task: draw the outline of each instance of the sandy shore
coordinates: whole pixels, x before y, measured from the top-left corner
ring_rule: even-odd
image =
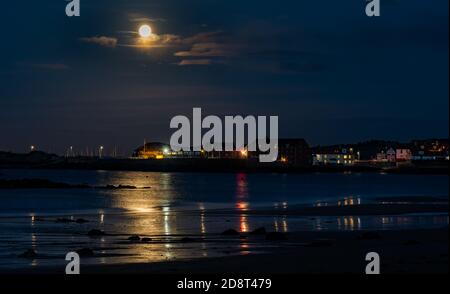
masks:
[[[381,240],[359,240],[361,232],[304,232],[292,233],[288,235],[288,240],[280,242],[279,246],[266,253],[248,255],[174,262],[168,262],[153,264],[142,264],[110,266],[95,266],[84,268],[84,273],[179,273],[320,273],[364,273],[366,265],[365,256],[368,252],[374,251],[380,254],[383,273],[448,273],[448,228],[440,230],[388,231],[379,233]]]
[[[349,273],[360,274],[364,273],[366,265],[365,257],[368,252],[377,252],[381,257],[381,273],[448,273],[448,227],[443,229],[391,231],[368,232],[301,232],[289,233],[286,240],[267,243],[264,236],[255,236],[267,245],[260,253],[216,258],[206,258],[155,263],[108,265],[82,266],[82,273],[87,274],[288,274],[311,273]],[[64,271],[60,268],[40,268],[33,270],[26,270],[15,272],[19,274],[60,274]],[[374,239],[368,237],[380,237]]]
[[[215,242],[222,252],[223,257],[202,257],[187,259],[176,258],[169,261],[130,263],[126,261],[119,264],[89,265],[82,266],[82,273],[95,274],[208,274],[215,273],[240,274],[342,273],[364,273],[367,262],[364,260],[368,252],[376,252],[381,256],[381,273],[449,273],[448,262],[448,220],[442,226],[423,228],[418,224],[417,228],[367,231],[359,230],[346,230],[290,231],[286,233],[270,233],[270,229],[256,234],[233,231],[228,234],[213,232],[203,236],[176,236],[184,246],[190,247],[195,244]],[[308,219],[323,216],[406,216],[418,213],[423,213],[442,218],[448,216],[449,207],[447,198],[405,197],[397,199],[393,198],[386,204],[383,199],[379,199],[380,203],[346,206],[326,206],[316,207],[292,206],[285,208],[270,208],[250,210],[245,212],[249,217],[263,215],[275,216],[279,215],[304,217]],[[16,270],[12,273],[51,274],[64,274],[64,267],[39,267]],[[238,213],[234,210],[211,210],[204,213],[218,216],[225,219]],[[132,246],[142,246],[125,240],[129,237],[124,234],[122,243]],[[149,242],[163,242],[157,238]],[[228,252],[227,247],[235,249]],[[100,252],[94,252],[95,257]]]

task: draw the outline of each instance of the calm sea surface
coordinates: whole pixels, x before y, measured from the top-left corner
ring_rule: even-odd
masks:
[[[312,205],[319,203],[367,203],[378,197],[419,196],[434,196],[449,199],[449,176],[368,174],[364,173],[340,174],[220,174],[87,171],[0,170],[0,179],[13,179],[36,178],[74,184],[88,184],[92,186],[119,185],[133,185],[139,189],[107,190],[102,189],[36,190],[32,189],[0,190],[0,268],[15,268],[63,265],[65,253],[83,248],[94,249],[95,257],[87,259],[85,263],[100,264],[131,262],[149,262],[200,257],[221,256],[225,254],[245,254],[259,250],[260,242],[242,241],[230,242],[219,234],[226,229],[233,228],[242,232],[247,232],[263,226],[269,231],[338,230],[431,228],[449,225],[448,214],[356,217],[316,217],[249,216],[245,212],[249,209],[299,204]],[[127,239],[132,234],[153,238],[149,244],[131,244]],[[38,258],[31,260],[16,257],[27,249],[34,249],[38,254]],[[102,229],[109,235],[99,238],[89,238],[86,233],[91,229]],[[84,224],[55,222],[56,218],[83,219],[90,221]],[[198,238],[200,242],[185,243],[181,240],[186,237]],[[235,212],[221,214],[221,209]]]

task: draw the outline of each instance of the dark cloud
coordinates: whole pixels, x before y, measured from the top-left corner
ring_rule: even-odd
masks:
[[[307,63],[285,62],[281,62],[279,68],[281,73],[319,73],[325,71],[329,69],[329,66],[328,66],[324,64],[312,63]]]
[[[66,70],[70,69],[70,66],[60,63],[44,63],[40,64],[31,64],[30,66],[34,68],[40,69],[51,70]]]
[[[95,44],[105,47],[113,48],[116,47],[118,41],[117,38],[113,37],[101,36],[95,36],[93,37],[87,37],[81,38],[79,39],[83,42]]]

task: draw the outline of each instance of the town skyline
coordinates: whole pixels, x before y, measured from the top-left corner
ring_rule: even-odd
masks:
[[[105,157],[121,157],[126,158],[132,156],[138,149],[147,144],[161,144],[170,148],[168,141],[150,140],[144,139],[141,143],[137,143],[131,150],[126,150],[122,149],[118,146],[99,145],[95,146],[83,146],[69,145],[64,151],[60,153],[40,148],[39,145],[33,145],[25,146],[23,151],[13,150],[4,150],[0,148],[0,152],[23,153],[35,152],[37,151],[60,156],[79,156],[96,157],[101,154]],[[413,138],[405,141],[385,139],[372,139],[354,142],[344,142],[329,144],[311,144],[307,138],[299,137],[280,137],[278,141],[289,140],[304,140],[308,144],[309,148],[326,148],[352,146],[365,145],[372,145],[383,146],[384,150],[398,146],[408,146],[420,141],[427,142],[450,142],[450,137],[439,137]]]

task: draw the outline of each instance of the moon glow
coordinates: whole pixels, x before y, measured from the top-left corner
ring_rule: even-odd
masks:
[[[139,31],[139,35],[143,38],[149,38],[152,34],[152,30],[150,26],[148,25],[142,25],[141,27],[140,25]]]

